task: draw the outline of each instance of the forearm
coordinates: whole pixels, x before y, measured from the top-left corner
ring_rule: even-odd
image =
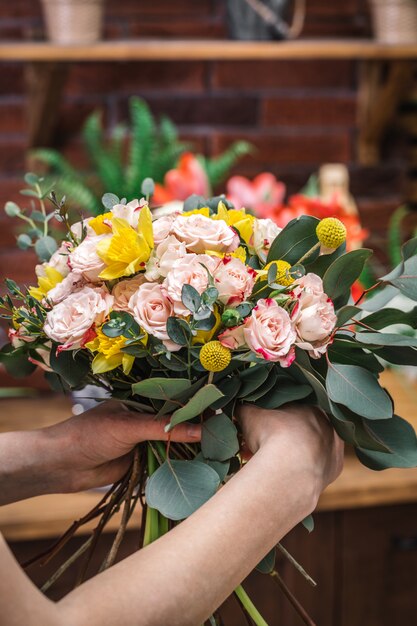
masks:
[[[47,428],[43,430],[24,431],[4,433],[0,435],[0,506],[9,503],[38,495],[64,490],[63,486],[66,481],[64,470],[59,467],[59,454],[60,444],[51,437]]]
[[[70,623],[84,626],[131,625],[158,626],[168,623],[172,626],[194,626],[202,622],[212,613],[276,543],[295,525],[314,509],[320,489],[320,483],[303,463],[301,455],[283,441],[266,443],[241,472],[227,483],[214,497],[193,515],[155,543],[118,564],[110,570],[96,577],[66,597],[59,605]]]

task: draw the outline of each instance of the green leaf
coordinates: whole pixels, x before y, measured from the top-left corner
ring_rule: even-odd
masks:
[[[369,419],[387,419],[392,417],[392,402],[388,395],[380,386],[376,378],[368,371],[361,367],[342,364],[335,364],[329,363],[328,371],[326,381],[326,387],[330,399],[339,404],[346,406],[355,413]]]
[[[214,384],[207,384],[196,392],[196,394],[182,407],[173,412],[170,423],[166,426],[165,430],[168,432],[176,425],[180,423],[191,419],[202,414],[204,410],[211,406],[213,403],[223,396],[223,395]]]
[[[318,405],[326,412],[330,412],[330,405],[328,395],[324,386],[319,379],[317,373],[295,361],[295,365],[301,372],[308,383],[313,389],[315,393]]]
[[[215,384],[224,396],[218,400],[211,405],[212,410],[216,410],[222,408],[238,395],[237,393],[241,385],[241,383],[238,376],[234,376],[230,377],[226,377]]]
[[[350,292],[350,288],[359,277],[366,261],[372,255],[372,250],[366,249],[360,249],[351,251],[336,259],[330,266],[324,275],[323,280],[323,287],[325,292],[333,301],[341,297],[348,299]]]
[[[314,529],[314,519],[312,515],[311,514],[309,515],[301,521],[301,523],[306,529],[310,534]]]
[[[226,461],[235,455],[239,449],[239,443],[237,435],[237,430],[230,418],[223,413],[221,413],[210,418],[203,423],[201,445],[202,452],[205,458],[218,461]]]
[[[118,196],[112,193],[105,193],[102,197],[102,203],[105,208],[110,211],[112,210],[114,206],[120,203],[120,200]]]
[[[384,367],[373,354],[364,352],[359,345],[353,342],[341,341],[335,339],[332,345],[329,346],[327,354],[329,359],[332,363],[337,363],[361,366],[375,373],[379,373],[383,371]]]
[[[55,344],[50,353],[50,365],[54,372],[60,376],[72,388],[80,386],[86,382],[86,378],[91,371],[90,366],[90,362],[87,360],[82,352],[66,351],[57,352],[57,347]]]
[[[219,477],[216,471],[208,465],[195,461],[185,461],[171,460],[163,463],[152,475],[148,480],[145,491],[145,495],[148,506],[157,510],[163,515],[169,519],[177,521],[187,518],[215,494],[220,483]]]
[[[54,238],[49,235],[42,237],[35,242],[35,250],[38,256],[41,261],[48,261],[52,255],[57,249],[57,244]]]
[[[389,420],[380,420],[374,421],[369,426],[370,429],[393,453],[388,453],[359,449],[355,451],[361,463],[374,470],[380,470],[393,467],[404,468],[417,467],[417,441],[415,432],[412,426],[399,416],[395,415]]]
[[[32,240],[27,234],[23,233],[18,236],[17,240],[17,244],[20,249],[25,250],[32,246]]]
[[[141,190],[142,195],[148,198],[152,196],[154,193],[155,188],[155,184],[153,179],[149,177],[147,177],[142,181]]]
[[[265,382],[261,385],[253,392],[245,396],[245,402],[255,402],[266,395],[269,397],[270,395],[270,391],[276,386],[277,380],[277,372],[275,367],[270,372]]]
[[[169,400],[190,387],[191,383],[188,379],[178,378],[161,378],[156,377],[148,379],[132,384],[132,393],[135,395],[142,396],[148,398],[162,400]]]
[[[24,179],[27,184],[32,186],[38,184],[39,182],[39,177],[35,174],[30,172],[25,174]]]
[[[361,312],[361,308],[351,305],[346,305],[339,310],[337,314],[337,326],[343,326],[357,314]]]
[[[309,385],[295,384],[289,384],[281,385],[281,387],[272,391],[256,401],[256,405],[268,409],[276,409],[287,403],[301,400],[307,397],[312,393],[312,389]]]
[[[184,306],[190,311],[194,314],[200,308],[201,304],[201,298],[199,293],[192,285],[188,284],[184,284],[182,288],[181,295],[181,299]]]
[[[28,354],[22,350],[15,350],[9,343],[0,350],[0,361],[4,366],[8,374],[16,378],[22,378],[27,376],[34,372],[36,368],[36,366],[28,360]]]
[[[417,253],[416,255],[406,260],[404,264],[404,268],[402,274],[397,278],[390,281],[390,284],[397,288],[405,295],[413,300],[417,300]]]
[[[368,326],[377,330],[382,329],[394,324],[402,324],[407,325],[414,329],[417,328],[417,306],[408,312],[393,308],[388,308],[382,309],[371,314],[361,318],[361,321]]]
[[[221,482],[223,482],[229,472],[230,466],[230,461],[228,460],[224,462],[209,460],[211,459],[205,459],[202,453],[200,451],[193,460],[199,462],[206,464],[216,471],[218,475]]]
[[[258,564],[255,569],[264,574],[269,574],[273,571],[275,567],[276,555],[276,551],[275,546]]]
[[[319,256],[316,260],[309,264],[308,271],[316,274],[322,278],[327,270],[334,261],[339,257],[346,253],[346,242],[343,242],[334,252],[330,254],[323,254]]]
[[[15,202],[9,201],[5,203],[5,211],[8,216],[12,218],[17,216],[21,214],[21,209]]]
[[[317,218],[310,216],[301,216],[289,222],[285,228],[280,232],[273,242],[270,248],[267,259],[267,263],[276,260],[284,260],[293,265],[297,264],[304,255],[314,246],[319,242],[316,233],[316,228],[319,222]],[[315,260],[319,254],[319,248],[318,250],[303,262],[307,264]]]
[[[367,346],[396,346],[417,347],[417,338],[406,335],[392,333],[366,332],[356,332],[355,337],[356,341]]]
[[[389,450],[375,434],[370,431],[368,424],[373,423],[350,411],[347,407],[331,402],[331,411],[330,418],[337,433],[345,442],[351,445],[369,450],[384,452],[389,452]]]
[[[237,396],[239,398],[244,398],[248,395],[252,393],[265,382],[269,375],[270,370],[270,366],[260,365],[254,365],[243,371],[240,375],[241,387]]]
[[[417,349],[399,346],[392,346],[379,349],[375,351],[377,356],[392,364],[417,366]]]
[[[175,343],[179,345],[184,346],[188,345],[191,334],[190,329],[186,321],[175,317],[169,317],[167,321],[167,332],[170,339]]]

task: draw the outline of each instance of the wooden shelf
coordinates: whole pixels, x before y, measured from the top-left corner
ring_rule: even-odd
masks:
[[[118,40],[102,41],[88,46],[66,46],[43,42],[14,42],[0,43],[0,61],[47,62],[132,61],[197,61],[232,60],[237,61],[260,60],[330,59],[395,60],[409,60],[417,58],[417,45],[412,44],[396,45],[381,44],[371,40],[354,40],[344,39],[330,40],[320,39],[277,42],[262,42],[219,40]]]
[[[322,495],[317,507],[318,511],[332,511],[417,502],[417,469],[393,469],[382,472],[374,472],[361,465],[354,455],[347,455],[344,469],[338,480],[328,487]],[[91,491],[86,493],[42,496],[5,506],[0,508],[0,530],[8,540],[26,540],[60,536],[72,522],[86,514],[102,496],[101,492]],[[0,400],[0,432],[12,429],[16,430],[43,427],[66,419],[70,414],[70,401],[63,397],[54,397],[45,403],[45,398]],[[400,374],[385,372],[382,376],[382,384],[387,387],[395,401],[397,412],[417,427],[417,385],[408,383]],[[113,531],[117,528],[119,518],[114,518],[106,528],[106,532]],[[132,527],[137,528],[140,523],[140,511],[132,522]],[[83,529],[83,533],[90,531],[93,523]]]

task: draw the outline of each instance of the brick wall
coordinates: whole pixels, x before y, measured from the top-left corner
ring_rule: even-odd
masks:
[[[388,138],[381,167],[362,169],[356,163],[356,97],[359,67],[355,61],[305,61],[288,62],[90,63],[72,65],[66,87],[57,137],[57,145],[78,164],[85,164],[85,156],[80,147],[79,129],[86,115],[96,108],[102,108],[108,125],[125,120],[129,95],[136,94],[146,98],[155,112],[168,114],[179,126],[183,136],[195,142],[197,149],[213,154],[224,148],[234,139],[247,138],[257,146],[257,152],[239,165],[239,172],[251,175],[265,169],[273,171],[287,183],[290,192],[296,191],[322,162],[337,161],[348,163],[351,173],[352,185],[366,224],[381,235],[391,210],[401,201],[404,166],[404,149],[397,132]],[[136,0],[106,0],[106,37],[181,37],[202,38],[223,37],[227,35],[224,0],[156,0],[152,4]],[[22,64],[2,63],[0,67],[0,207],[8,199],[17,199],[25,166],[26,131],[24,78]],[[304,32],[305,36],[350,37],[370,36],[370,26],[366,0],[307,0],[307,17]],[[0,39],[41,38],[43,29],[40,2],[32,0],[0,2]],[[0,280],[7,274],[22,282],[31,280],[33,257],[14,249],[13,223],[0,210]]]

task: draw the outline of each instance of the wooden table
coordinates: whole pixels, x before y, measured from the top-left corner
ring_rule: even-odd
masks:
[[[318,511],[333,511],[403,503],[417,502],[417,469],[394,469],[381,472],[374,472],[362,466],[353,454],[347,454],[344,470],[338,480],[327,488],[319,500]],[[96,491],[86,493],[42,496],[0,508],[0,530],[8,540],[40,539],[60,535],[74,519],[78,519],[96,504],[103,493]],[[67,398],[53,397],[46,398],[0,400],[0,431],[34,428],[51,424],[67,418],[71,412],[71,403]],[[386,372],[383,376],[383,382],[394,397],[398,413],[407,419],[417,428],[417,385],[412,385],[400,374]],[[118,525],[118,518],[113,518],[106,531],[113,531]],[[131,524],[139,526],[140,515]],[[92,527],[87,525],[84,532]]]

